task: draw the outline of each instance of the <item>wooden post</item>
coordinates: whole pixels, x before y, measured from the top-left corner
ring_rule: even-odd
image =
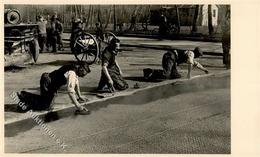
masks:
[[[114,30],[116,33],[116,23],[117,25],[116,20],[116,7],[117,6],[113,5],[114,13]]]
[[[213,35],[214,29],[212,25],[212,5],[208,5],[208,26],[209,34],[211,37],[212,33]]]
[[[176,10],[177,22],[177,33],[180,33],[180,24],[181,26],[180,21],[180,19],[178,7],[176,4],[175,8],[176,6]]]
[[[197,21],[199,9],[200,6],[198,5],[196,5],[195,8],[193,20],[192,27],[192,32],[190,33],[194,33],[197,32]]]

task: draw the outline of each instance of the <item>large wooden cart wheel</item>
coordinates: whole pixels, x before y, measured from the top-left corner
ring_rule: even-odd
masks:
[[[99,48],[98,43],[93,35],[89,34],[91,33],[82,32],[76,37],[73,44],[72,45],[72,52],[73,52],[75,56],[78,61],[83,61],[89,64],[93,64],[96,60],[99,54]]]

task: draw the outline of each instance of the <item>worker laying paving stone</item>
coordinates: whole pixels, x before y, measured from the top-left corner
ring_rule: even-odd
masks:
[[[192,67],[195,67],[203,71],[207,74],[208,72],[208,70],[202,66],[199,62],[198,62],[193,58],[198,58],[202,56],[203,54],[199,47],[197,47],[193,50],[195,51],[185,50],[178,50],[180,51],[175,50],[169,51],[164,54],[162,60],[162,64],[163,70],[159,69],[153,69],[149,68],[143,69],[144,77],[145,79],[150,81],[160,79],[176,79],[181,77],[182,76],[178,73],[177,66],[178,65],[183,63],[187,63],[188,65],[188,71],[187,78],[191,79],[191,73]]]
[[[116,60],[116,57],[118,53],[119,48],[120,40],[116,38],[114,38],[109,42],[111,43],[107,46],[102,54],[101,60],[102,62],[101,78],[100,79],[97,90],[100,91],[104,90],[106,87],[111,91],[109,92],[113,92],[116,90],[124,90],[128,88],[128,84],[127,83],[122,76],[122,72],[118,63]]]
[[[80,91],[79,82],[78,77],[83,77],[89,73],[90,73],[89,65],[83,62],[76,63],[78,64],[65,65],[58,69],[53,71],[50,73],[43,73],[41,77],[40,84],[40,91],[41,91],[40,95],[35,94],[24,91],[17,93],[19,100],[20,98],[20,103],[22,103],[26,106],[26,110],[25,108],[20,106],[19,104],[17,107],[17,111],[24,112],[32,109],[33,110],[46,110],[51,109],[54,101],[55,96],[57,92],[61,87],[62,86],[67,84],[67,88],[69,96],[77,109],[74,113],[81,114],[89,114],[89,110],[82,106],[86,100],[81,94]],[[77,93],[78,99],[77,101],[76,95]]]

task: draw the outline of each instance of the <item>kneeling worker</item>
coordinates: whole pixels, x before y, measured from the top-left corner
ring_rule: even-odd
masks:
[[[120,40],[116,38],[112,38],[110,42],[108,46],[107,46],[102,54],[101,60],[102,62],[102,67],[101,76],[97,90],[103,90],[106,85],[110,90],[112,92],[116,91],[115,90],[115,89],[120,90],[124,90],[128,88],[128,86],[127,82],[123,79],[122,74],[122,72],[116,60],[116,57],[118,53],[120,44]]]
[[[164,79],[176,79],[181,77],[177,70],[177,65],[184,63],[187,63],[188,65],[188,71],[187,78],[191,79],[191,71],[192,67],[196,67],[201,70],[205,72],[207,75],[208,71],[208,70],[202,66],[199,62],[198,62],[193,58],[198,58],[202,56],[204,54],[203,53],[198,46],[194,50],[194,51],[187,50],[183,51],[179,50],[180,51],[174,50],[166,52],[163,56],[162,63],[163,70],[156,70],[148,68],[143,70],[145,79],[149,80]]]
[[[77,64],[65,65],[58,69],[50,73],[43,73],[41,77],[40,84],[40,91],[41,91],[40,95],[38,95],[24,91],[21,91],[21,93],[17,93],[18,97],[19,98],[21,102],[25,104],[27,109],[25,110],[45,110],[50,108],[53,102],[54,98],[57,93],[57,92],[61,87],[62,86],[67,84],[67,88],[69,96],[77,109],[75,113],[82,114],[89,114],[89,111],[84,107],[80,103],[86,101],[82,96],[80,92],[79,83],[78,77],[83,77],[88,73],[90,72],[89,66],[85,62],[81,62]],[[18,111],[23,111],[18,105]],[[77,101],[76,95],[77,93],[78,99]]]

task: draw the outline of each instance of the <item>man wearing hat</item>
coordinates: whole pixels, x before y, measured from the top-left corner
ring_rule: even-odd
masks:
[[[79,83],[78,77],[83,77],[89,73],[90,71],[88,64],[84,62],[80,62],[76,64],[65,65],[56,70],[53,71],[49,73],[43,73],[40,80],[40,91],[41,91],[40,95],[38,95],[24,91],[17,93],[18,97],[20,100],[20,102],[24,103],[26,107],[26,110],[23,109],[18,107],[18,111],[26,111],[32,109],[33,110],[45,110],[51,107],[52,104],[55,96],[57,92],[62,86],[67,84],[67,88],[68,94],[75,106],[77,108],[76,113],[81,114],[87,114],[90,112],[80,104],[80,102],[84,102],[85,100],[81,94],[80,92]],[[77,100],[76,96],[77,94],[78,98]]]
[[[176,79],[181,77],[181,76],[177,70],[177,65],[184,63],[187,63],[188,65],[188,71],[187,78],[191,79],[191,71],[192,67],[195,67],[203,71],[207,74],[208,72],[208,70],[202,66],[199,62],[194,59],[197,58],[202,57],[203,53],[198,46],[193,51],[189,50],[172,50],[167,52],[163,55],[162,64],[163,70],[151,69],[149,68],[143,69],[144,74],[144,78],[148,80],[165,79]]]
[[[106,85],[111,91],[111,92],[115,90],[114,89],[120,90],[124,90],[128,88],[128,86],[127,82],[123,79],[122,74],[122,72],[118,63],[116,60],[116,57],[118,53],[120,45],[120,40],[116,38],[112,38],[110,42],[108,46],[107,46],[102,54],[101,61],[102,68],[100,82],[99,80],[98,90],[103,90]]]

